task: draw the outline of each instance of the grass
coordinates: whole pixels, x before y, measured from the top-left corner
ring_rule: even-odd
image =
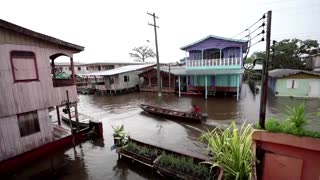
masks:
[[[130,142],[130,140],[125,148],[125,150],[135,153],[139,155],[152,158],[152,157],[156,157],[157,153],[157,149],[151,148],[149,148],[145,146],[141,146],[133,142]]]
[[[222,131],[216,127],[213,131],[209,131],[201,136],[200,140],[208,143],[208,150],[214,153],[214,162],[213,167],[218,166],[224,168],[224,179],[231,179],[246,180],[251,178],[251,164],[254,159],[252,154],[251,147],[252,143],[251,139],[252,133],[252,126],[243,124],[239,129],[233,121],[228,128]]]
[[[199,177],[201,179],[208,179],[210,176],[210,168],[203,165],[198,164],[194,163],[193,159],[191,157],[179,156],[178,156],[171,154],[162,153],[162,155],[159,161],[160,166],[168,167],[172,169],[174,169],[180,172],[190,174],[193,176]]]
[[[305,108],[304,104],[301,104],[297,107],[288,107],[287,115],[287,119],[284,121],[278,121],[280,120],[274,118],[268,119],[265,123],[265,129],[271,132],[277,132],[295,135],[298,136],[304,136],[316,138],[320,138],[320,132],[306,130],[305,127],[308,123],[309,122],[307,118],[307,116],[305,112]],[[258,124],[256,127],[260,129],[262,129],[261,128]]]

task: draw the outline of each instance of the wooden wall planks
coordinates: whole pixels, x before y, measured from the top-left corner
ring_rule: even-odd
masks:
[[[40,132],[35,133],[21,138],[17,119],[16,115],[8,117],[0,118],[0,161],[4,160],[22,153],[33,149],[40,146],[53,140],[53,134],[52,136],[53,127],[52,123],[48,115],[48,109],[38,110],[38,115],[40,128]]]
[[[66,90],[70,91],[69,92],[71,102],[78,102],[77,97],[76,86],[71,86],[54,88],[51,75],[50,56],[59,53],[65,54],[70,57],[75,53],[71,50],[65,49],[60,46],[41,40],[37,39],[8,30],[0,28],[0,161],[7,159],[40,146],[53,140],[52,135],[53,126],[49,117],[48,108],[58,105],[61,105],[61,102],[66,100]],[[14,82],[11,63],[10,60],[10,51],[15,50],[31,51],[35,53],[39,77],[39,81],[23,82]],[[38,114],[40,128],[40,132],[35,133],[21,138],[16,114],[37,110]]]

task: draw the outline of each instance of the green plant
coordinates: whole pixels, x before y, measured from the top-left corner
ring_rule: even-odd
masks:
[[[217,128],[211,131],[209,131],[201,135],[200,140],[208,143],[208,150],[214,153],[214,162],[212,168],[218,166],[224,169],[224,179],[235,179],[244,180],[251,179],[251,165],[253,158],[251,148],[252,140],[251,142],[252,130],[252,125],[246,125],[243,123],[239,130],[234,121],[230,126],[223,131]]]
[[[191,157],[179,156],[178,156],[171,154],[167,154],[163,152],[158,162],[160,166],[167,167],[171,168],[183,173],[187,173],[200,178],[201,179],[208,179],[210,176],[210,168],[200,164],[195,163]]]
[[[120,125],[122,126],[115,126],[117,127],[112,126],[112,127],[114,131],[113,137],[114,136],[121,137],[125,135],[124,126],[125,125]]]
[[[145,146],[141,146],[133,142],[129,141],[126,147],[125,146],[125,150],[141,155],[147,157],[156,157],[157,153],[157,149],[151,148],[149,148]]]
[[[272,132],[278,132],[295,135],[298,136],[306,136],[310,137],[319,138],[320,136],[320,132],[317,132],[306,130],[305,127],[308,123],[307,116],[305,113],[305,109],[304,104],[300,104],[299,106],[295,108],[288,107],[288,115],[286,121],[278,121],[280,120],[274,118],[270,119],[268,119],[265,123],[265,129]],[[260,125],[256,127],[260,128]]]
[[[116,146],[122,147],[120,146],[124,146],[127,142],[127,136],[124,130],[124,125],[122,125],[120,126],[112,127],[114,131],[113,135],[114,137],[114,143],[118,145]]]
[[[305,108],[304,104],[301,104],[297,107],[289,107],[288,105],[288,114],[287,121],[288,121],[294,126],[299,129],[304,127],[307,123],[308,122],[306,116],[305,112]]]

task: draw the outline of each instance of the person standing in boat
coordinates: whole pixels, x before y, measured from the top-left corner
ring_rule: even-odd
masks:
[[[201,114],[200,113],[200,109],[198,105],[194,104],[193,106],[194,110],[194,114],[197,115]]]

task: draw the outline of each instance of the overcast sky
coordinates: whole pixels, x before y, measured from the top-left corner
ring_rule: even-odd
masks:
[[[114,62],[127,62],[132,61],[128,54],[134,46],[148,45],[154,49],[154,27],[148,26],[148,22],[152,22],[152,17],[145,13],[154,11],[159,18],[157,22],[159,26],[158,35],[160,62],[175,62],[184,57],[185,53],[179,48],[212,34],[231,38],[255,22],[268,10],[272,10],[272,39],[279,40],[286,38],[313,39],[320,40],[320,0],[199,0],[195,1],[183,0],[112,0],[94,0],[90,1],[78,0],[56,0],[52,1],[36,0],[1,0],[0,18],[38,32],[86,47],[84,51],[74,56],[76,61],[85,62],[105,61]],[[265,44],[260,42],[250,51],[264,50]]]

